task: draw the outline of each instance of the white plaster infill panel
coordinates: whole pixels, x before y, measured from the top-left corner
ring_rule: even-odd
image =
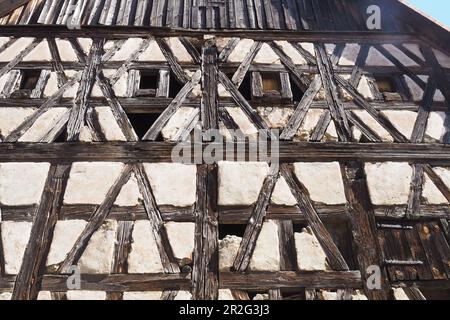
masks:
[[[31,205],[39,203],[47,177],[50,164],[46,163],[0,163],[0,204],[8,206],[12,206]]]
[[[196,191],[197,171],[195,165],[186,165],[175,163],[144,163],[145,172],[146,172],[156,200],[158,205],[170,205],[178,207],[189,207],[196,203]]]
[[[29,239],[31,231],[32,226],[32,222],[15,222],[5,221],[0,223],[1,233],[1,238],[3,246],[3,250],[5,266],[5,273],[9,275],[15,275],[19,273],[22,263],[23,258]]]
[[[412,174],[412,167],[407,163],[385,162],[387,163],[366,163],[365,168],[370,195],[373,205],[398,205],[407,203],[408,199]]]
[[[264,180],[267,175],[269,169],[267,163],[259,162],[231,162],[221,161],[218,166],[219,168],[219,197],[218,202],[220,206],[247,205],[252,205],[257,199],[263,184]]]
[[[296,174],[301,183],[303,183],[310,195],[311,200],[318,203],[331,204],[345,204],[346,200],[342,178],[339,163],[335,162],[325,163],[308,163],[295,163],[294,165]]]

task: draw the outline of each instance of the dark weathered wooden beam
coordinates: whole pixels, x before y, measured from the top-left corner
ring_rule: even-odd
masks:
[[[346,114],[349,121],[357,128],[361,131],[362,135],[366,137],[370,142],[382,142],[382,138],[359,117],[351,110],[346,110]]]
[[[434,77],[437,82],[438,87],[441,91],[446,99],[448,105],[450,105],[450,81],[448,75],[446,76],[443,68],[437,59],[436,56],[430,47],[425,45],[420,47],[422,52],[425,57],[427,62],[432,68]]]
[[[281,219],[276,220],[278,228],[279,245],[280,253],[280,271],[297,271],[298,267],[297,262],[297,254],[295,246],[294,229],[294,225],[293,220]]]
[[[213,165],[199,165],[197,168],[197,199],[195,211],[196,224],[195,229],[194,262],[192,276],[192,293],[195,300],[216,300],[218,297],[219,282],[218,273],[219,268],[218,253],[218,217],[217,202],[218,194],[217,167]]]
[[[155,97],[116,97],[123,107],[127,114],[160,114],[171,102],[173,98]],[[376,110],[381,111],[387,110],[408,111],[413,111],[417,112],[421,102],[405,101],[374,101],[367,103]],[[0,100],[0,108],[9,107],[24,108],[42,105],[47,100],[43,99],[24,99],[4,98]],[[105,106],[108,102],[102,97],[98,98],[92,97],[89,103],[93,108]],[[271,101],[260,100],[258,101],[249,101],[250,106],[255,109],[262,106],[273,106],[275,102]],[[448,109],[446,102],[434,102],[430,111],[437,111],[446,112]],[[59,103],[50,107],[65,107],[70,108],[73,104],[73,99],[67,98],[61,98]],[[326,101],[322,100],[314,100],[311,104],[310,108],[315,109],[323,109],[327,107]],[[221,98],[219,101],[220,107],[232,107],[236,105],[228,98]],[[185,102],[184,106],[196,107],[200,107],[200,99],[191,99]],[[352,102],[343,102],[344,106],[346,110],[360,110],[359,106]],[[276,106],[280,108],[296,108],[293,102],[284,102]]]
[[[217,130],[219,126],[218,107],[219,109],[218,86],[218,78],[217,71],[218,73],[217,60],[217,48],[214,43],[206,42],[202,52],[202,88],[201,111],[202,129],[205,133],[211,130]],[[206,141],[211,141],[212,137],[207,134],[202,138]]]
[[[128,274],[128,257],[131,250],[132,238],[132,233],[134,225],[133,221],[119,221],[118,225],[113,262],[112,267],[112,274]]]
[[[58,87],[60,87],[65,84],[68,80],[68,79],[64,71],[64,69],[58,47],[54,38],[47,38],[47,42],[51,53],[53,66],[53,70],[57,73],[58,81]]]
[[[133,166],[133,171],[135,175],[139,189],[143,197],[144,205],[150,223],[152,235],[156,243],[160,257],[165,273],[179,273],[180,270],[174,257],[172,249],[169,242],[166,229],[160,212],[157,206],[155,198],[153,194],[151,186],[142,163],[138,163]]]
[[[445,198],[450,202],[450,189],[442,179],[433,169],[430,165],[426,164],[422,166],[424,171],[425,172],[435,185]]]
[[[23,123],[22,123],[5,138],[5,142],[17,142],[21,137],[36,121],[36,120],[51,108],[55,106],[63,95],[65,91],[75,84],[79,80],[80,74],[78,74],[61,87],[57,92],[47,99],[44,102],[31,116],[25,119]]]
[[[310,137],[309,141],[314,142],[321,142],[327,130],[331,123],[332,119],[331,113],[329,110],[325,110],[321,115]]]
[[[405,206],[375,206],[374,210],[377,221],[381,222],[389,220],[393,223],[400,220],[409,221],[426,221],[450,219],[450,208],[445,205],[421,205],[420,210],[411,220],[405,214]],[[221,207],[218,209],[219,213],[219,220],[221,224],[244,224],[248,222],[253,209],[254,208],[246,206],[244,207]],[[266,218],[274,220],[291,220],[297,224],[302,224],[306,222],[306,218],[297,206],[287,207],[270,205],[267,211]],[[144,206],[139,206],[125,207],[113,206],[107,219],[113,219],[119,221],[131,221],[144,220],[148,219]],[[3,221],[22,221],[33,222],[37,208],[34,206],[1,206]],[[184,208],[177,208],[169,206],[159,206],[164,221],[183,222],[195,222],[194,210],[192,207]],[[322,205],[316,204],[315,207],[321,220],[325,222],[330,221],[346,221],[348,217],[347,207],[344,205]],[[64,205],[61,210],[62,219],[70,220],[74,219],[89,220],[97,205]]]
[[[283,164],[281,167],[281,172],[298,204],[304,213],[309,224],[327,256],[331,269],[338,271],[345,271],[349,270],[348,265],[336,246],[329,233],[318,216],[317,212],[309,198],[307,190],[298,179],[294,173],[292,165]]]
[[[139,139],[135,132],[133,127],[118,98],[117,98],[109,80],[104,76],[103,71],[99,70],[97,73],[96,78],[99,86],[103,93],[103,94],[107,101],[116,120],[118,125],[127,141],[138,141]]]
[[[407,67],[402,64],[397,58],[381,45],[376,45],[375,48],[383,55],[389,60],[400,70],[409,77],[420,87],[424,90],[425,90],[426,84],[420,77],[413,72]]]
[[[85,125],[85,118],[88,105],[91,94],[100,65],[103,48],[104,40],[96,39],[93,43],[87,60],[87,64],[82,74],[78,90],[71,113],[67,128],[67,141],[77,141],[82,127]]]
[[[286,289],[295,289],[307,287],[320,289],[325,288],[333,289],[346,288],[361,289],[361,277],[359,271],[320,271],[304,272],[298,273],[294,272],[284,271],[285,272],[237,273],[220,273],[219,277],[221,278],[220,288],[225,289],[267,291],[275,287]],[[190,273],[182,273],[180,274],[124,275],[120,274],[114,275],[103,275],[83,274],[81,278],[81,289],[92,291],[125,292],[156,291],[176,288],[180,290],[189,290],[190,286]],[[42,290],[54,292],[67,290],[67,285],[68,275],[44,275],[42,283]],[[0,291],[10,291],[15,281],[15,276],[5,276],[0,278]],[[441,287],[450,286],[450,281],[441,281]],[[426,286],[428,282],[418,282],[419,285]]]
[[[270,129],[266,122],[264,120],[250,105],[234,84],[228,77],[228,76],[221,71],[220,70],[218,74],[220,83],[224,86],[231,95],[233,99],[246,115],[257,129],[264,130],[268,133]]]
[[[199,69],[192,77],[190,81],[186,83],[169,105],[162,113],[159,118],[155,121],[151,127],[144,136],[142,140],[153,140],[153,141],[157,139],[161,131],[169,120],[176,112],[181,106],[185,100],[188,95],[201,80],[202,74]]]
[[[226,62],[229,56],[233,51],[236,47],[240,40],[240,38],[231,38],[227,44],[222,50],[220,53],[219,57],[219,61]]]
[[[38,143],[0,143],[0,162],[68,162],[93,161],[132,162],[138,160],[144,162],[172,162],[172,151],[176,144],[161,142],[110,142],[106,143],[85,143],[81,144],[73,143],[44,144]],[[450,162],[449,156],[450,146],[441,144],[381,143],[345,143],[329,142],[319,143],[297,142],[279,142],[279,161],[283,163],[290,163],[306,161],[319,162],[355,160],[374,162],[390,161],[399,162],[417,162],[448,166]],[[193,144],[192,149],[192,156],[201,159],[202,149],[199,144]],[[243,146],[246,151],[246,158],[248,158],[248,149],[255,150],[254,142]],[[224,154],[224,159],[232,160],[236,158],[236,151],[234,151],[234,157],[231,159]],[[269,157],[271,147],[269,143],[268,148]],[[268,159],[261,159],[258,156],[258,160],[266,161]],[[226,151],[226,145],[223,145],[224,151]],[[238,149],[236,144],[234,150]]]
[[[240,272],[246,271],[250,264],[253,253],[255,249],[258,238],[261,231],[272,194],[279,177],[279,163],[272,163],[270,169],[268,176],[265,179],[257,200],[247,224],[247,226],[233,264],[233,269]]]
[[[344,90],[350,94],[354,98],[354,102],[358,105],[363,108],[385,129],[386,129],[396,142],[407,142],[408,140],[403,134],[399,132],[397,128],[390,122],[388,118],[379,111],[372,107],[361,95],[350,83],[338,75],[334,75],[335,82]]]
[[[413,218],[419,215],[421,208],[422,194],[424,183],[425,176],[424,175],[423,164],[412,164],[413,174],[411,180],[410,192],[408,198],[408,202],[406,212],[406,216],[409,218]]]
[[[236,86],[238,88],[240,87],[253,61],[256,56],[261,48],[263,44],[262,42],[254,42],[252,46],[242,61],[232,78],[232,81]]]
[[[369,286],[371,274],[368,269],[371,266],[376,266],[383,267],[383,262],[381,250],[378,242],[374,210],[371,202],[363,164],[357,161],[341,163],[341,168],[349,212],[349,218],[352,228],[352,233],[363,284],[366,296],[371,300],[387,300],[389,297],[389,286],[386,273],[383,269],[379,279],[381,286],[378,290]]]
[[[269,43],[273,51],[279,56],[282,63],[291,73],[294,77],[295,78],[293,78],[297,85],[301,90],[306,91],[310,85],[310,81],[308,77],[299,70],[290,57],[286,55],[286,54],[283,50],[276,42],[273,41]]]
[[[6,26],[2,26],[1,36],[22,36],[30,29],[35,37],[46,37],[49,33],[58,38],[79,37],[103,37],[107,39],[127,39],[131,37],[146,37],[150,34],[155,37],[174,37],[178,36],[195,37],[211,34],[209,30],[175,29],[151,27],[129,26],[99,26],[87,25],[80,29],[69,30],[66,26],[50,25],[43,26],[35,25],[31,26],[21,25],[10,25]],[[357,31],[328,31],[282,30],[239,30],[239,36],[242,38],[249,38],[262,41],[281,40],[300,42],[309,42],[350,43],[358,42],[375,43],[388,43],[409,42],[418,43],[420,40],[415,33],[383,32],[369,31],[365,32]],[[236,30],[214,30],[215,36],[231,37],[236,36]]]
[[[190,80],[189,79],[177,60],[173,54],[169,46],[165,41],[164,39],[157,38],[155,40],[159,46],[166,59],[169,64],[174,75],[180,83],[184,84],[188,82]]]
[[[357,289],[361,288],[361,276],[359,271],[319,271],[298,273],[289,271],[280,271],[282,272],[268,273],[220,273],[220,284],[221,288],[248,290],[270,290],[274,288],[288,289],[311,288],[323,289],[324,288],[333,289],[352,288]]]
[[[317,63],[320,73],[327,103],[336,128],[337,133],[340,141],[346,142],[348,141],[352,141],[352,135],[348,120],[342,103],[340,99],[336,84],[334,78],[334,71],[325,48],[324,44],[315,44],[315,48],[317,57]]]
[[[301,100],[298,104],[293,114],[289,120],[282,133],[280,136],[280,140],[292,140],[299,130],[314,99],[320,90],[322,86],[322,82],[321,77],[317,75],[308,88],[304,93]]]
[[[6,274],[5,267],[5,260],[3,246],[2,235],[2,231],[0,227],[0,276],[4,276]]]
[[[4,75],[13,69],[18,63],[22,61],[23,58],[27,56],[30,52],[38,46],[41,41],[41,39],[35,39],[35,40],[20,52],[17,55],[17,56],[0,69],[0,77]]]
[[[126,164],[120,175],[111,187],[102,203],[96,209],[85,228],[64,260],[58,267],[58,272],[63,273],[67,272],[71,266],[76,265],[84,252],[93,234],[101,227],[108,215],[112,206],[114,203],[122,188],[130,179],[132,171],[132,165]]]
[[[419,108],[418,115],[415,122],[411,138],[411,142],[416,143],[422,143],[424,138],[425,134],[427,128],[428,120],[431,110],[431,108],[437,88],[437,84],[434,78],[430,77],[427,84],[426,88],[424,91],[423,99],[420,103]]]
[[[127,60],[118,67],[113,68],[113,69],[117,69],[116,73],[110,78],[110,81],[113,86],[126,72],[130,70],[132,66],[136,63],[141,55],[149,46],[153,40],[152,37],[147,37],[149,38],[144,39],[139,46],[135,51],[131,53]],[[108,64],[107,63],[103,63],[103,67],[106,69]],[[84,52],[80,52],[81,55]]]
[[[47,257],[52,241],[54,229],[59,218],[66,186],[69,175],[70,165],[52,165],[50,168],[33,225],[30,238],[25,252],[20,271],[15,282],[12,298],[14,300],[35,300],[39,294],[43,274],[44,274]]]

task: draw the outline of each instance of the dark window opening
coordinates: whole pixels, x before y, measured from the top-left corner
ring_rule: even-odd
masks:
[[[219,227],[219,239],[223,239],[227,236],[235,236],[240,237],[242,238],[245,232],[247,225],[245,224],[220,224]]]
[[[34,90],[36,87],[40,77],[41,71],[42,70],[23,70],[21,71],[22,77],[20,85],[19,90]]]
[[[247,73],[247,74],[244,78],[239,89],[240,93],[243,95],[246,100],[251,100],[252,98],[252,89],[251,78],[249,73]],[[231,80],[231,77],[230,78]]]
[[[293,101],[296,102],[300,102],[304,94],[305,93],[301,90],[291,76],[290,78],[289,76],[290,80],[293,97]]]
[[[156,89],[158,85],[158,81],[159,77],[157,73],[149,71],[141,71],[141,73],[140,84],[139,89]]]
[[[262,78],[262,85],[263,93],[267,93],[275,91],[279,93],[280,91],[281,93],[281,87],[280,78],[279,74],[275,73],[263,73],[261,74]]]
[[[140,74],[140,78],[139,87],[137,91],[136,92],[136,96],[139,97],[155,97],[158,86],[159,79],[159,75],[157,72],[153,71],[141,71]]]
[[[64,129],[55,139],[53,142],[56,143],[62,143],[67,141],[66,132]]]
[[[171,98],[175,98],[183,87],[183,85],[178,82],[173,74],[171,73],[170,79],[169,90],[169,97]]]
[[[379,91],[382,93],[393,93],[397,92],[395,83],[394,79],[393,79],[389,77],[377,77],[375,78]]]
[[[399,77],[379,76],[375,76],[375,80],[378,90],[383,96],[385,100],[389,100],[393,101],[400,100],[407,98],[407,94],[406,94],[405,88],[401,88],[401,83]]]
[[[129,117],[130,122],[139,138],[142,139],[147,132],[159,117],[161,115],[158,113],[152,113],[144,114],[138,113],[140,114],[128,114],[128,119]]]
[[[41,70],[20,70],[20,82],[15,84],[16,88],[11,94],[10,98],[30,98],[34,89],[35,89],[39,81],[41,73]]]
[[[302,224],[294,223],[293,226],[294,233],[300,233],[306,228],[307,228],[308,225],[305,223],[306,224]]]
[[[355,255],[353,251],[353,245],[351,227],[347,221],[325,221],[324,224],[331,236],[334,242],[338,248],[348,265],[351,270],[356,270],[358,265],[355,259]]]

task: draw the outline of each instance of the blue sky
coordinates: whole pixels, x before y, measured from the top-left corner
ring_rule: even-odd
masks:
[[[450,27],[450,0],[407,0],[409,3],[418,8],[422,11],[426,13],[447,26]]]

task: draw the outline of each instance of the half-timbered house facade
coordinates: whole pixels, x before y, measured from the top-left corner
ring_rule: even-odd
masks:
[[[399,1],[293,0],[0,0],[0,299],[80,300],[285,299],[289,300],[412,299],[450,298],[450,147],[450,59],[449,30]],[[247,154],[242,158],[234,151],[218,155],[221,161],[207,162],[201,155],[214,143],[209,130],[221,131],[228,146],[244,146]],[[264,132],[276,128],[280,135],[268,135],[270,160],[250,151]],[[174,162],[173,149],[183,142],[200,161],[185,163]],[[376,19],[379,7],[381,29],[369,30],[368,18]],[[236,130],[246,138],[244,143],[232,135]],[[204,133],[195,139],[194,131]]]

